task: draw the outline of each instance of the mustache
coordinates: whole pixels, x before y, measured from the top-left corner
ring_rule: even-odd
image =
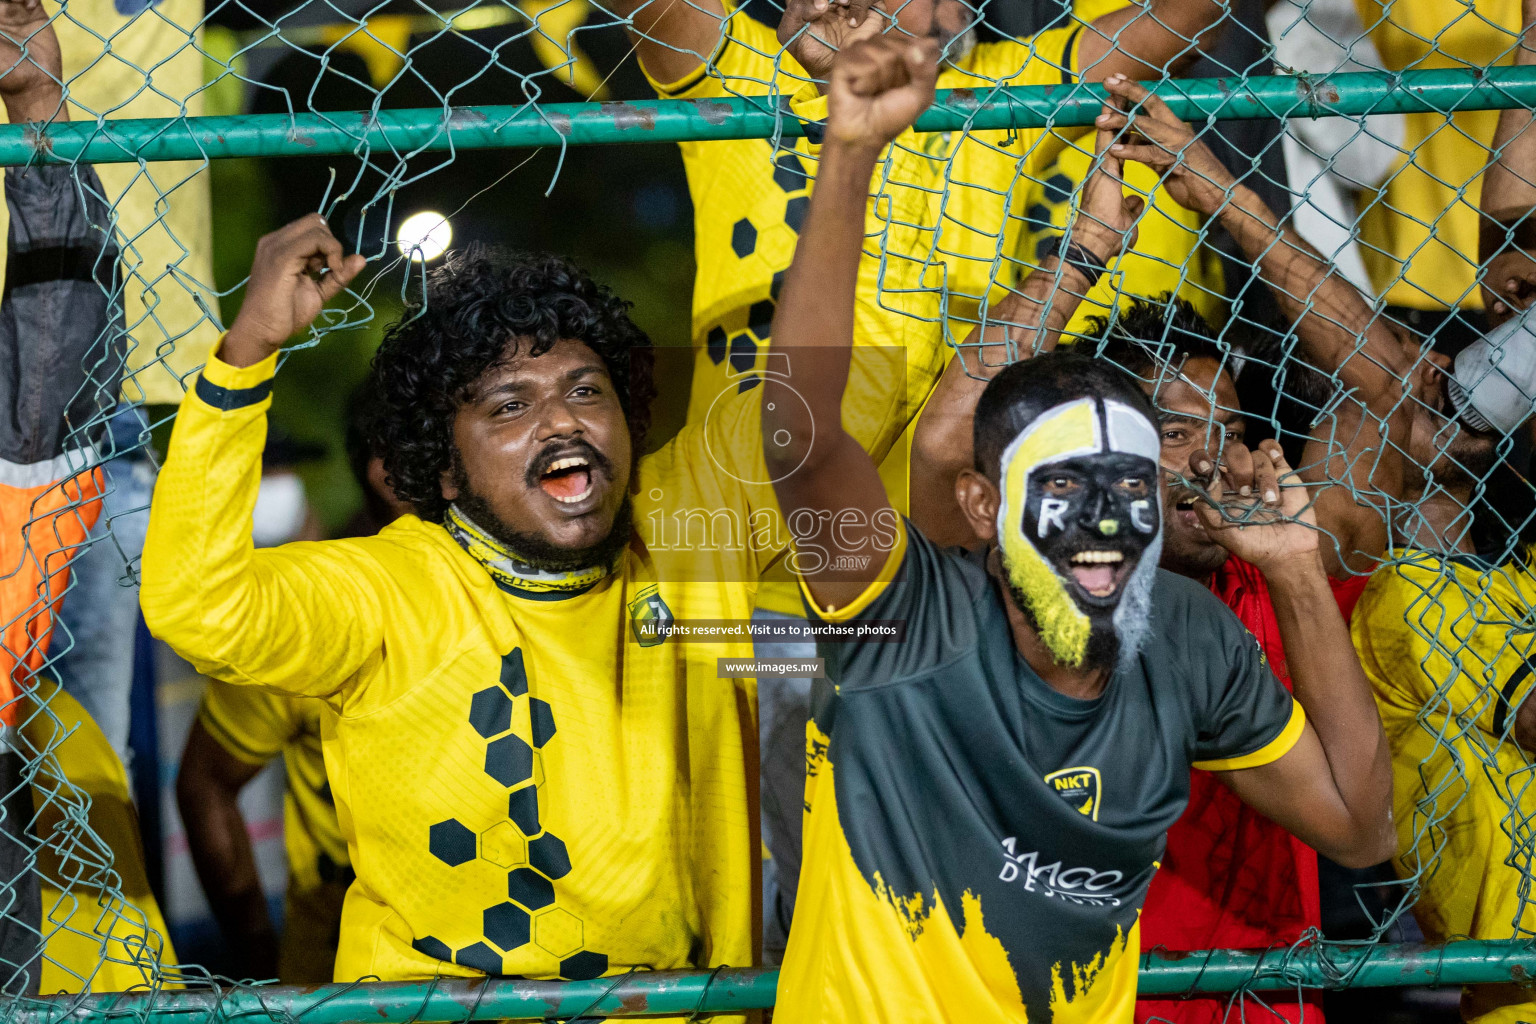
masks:
[[[611,461],[589,442],[579,438],[569,441],[551,443],[539,452],[529,464],[525,476],[526,485],[531,488],[537,486],[541,478],[555,462],[567,457],[580,456],[586,459],[590,469],[601,471],[611,479],[613,475]]]

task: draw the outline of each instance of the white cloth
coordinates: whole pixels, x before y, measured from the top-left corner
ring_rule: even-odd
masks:
[[[1298,233],[1334,264],[1349,281],[1369,297],[1374,294],[1354,235],[1358,215],[1352,190],[1375,187],[1388,174],[1401,154],[1405,128],[1401,113],[1351,117],[1289,118],[1282,141],[1289,187],[1300,199],[1292,209],[1293,225]],[[1277,0],[1265,15],[1278,69],[1283,73],[1307,73],[1317,75],[1383,69],[1381,58],[1364,31],[1351,0]]]

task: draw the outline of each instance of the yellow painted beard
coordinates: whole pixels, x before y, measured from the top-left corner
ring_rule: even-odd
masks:
[[[1074,668],[1082,667],[1087,653],[1092,627],[1091,619],[1080,610],[1061,579],[1018,531],[1009,531],[1003,538],[1003,567],[1014,590],[1023,597],[1043,641],[1059,664]]]

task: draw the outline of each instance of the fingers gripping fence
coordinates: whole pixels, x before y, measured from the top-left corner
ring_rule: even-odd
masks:
[[[48,120],[58,104],[0,127],[0,165],[34,174],[62,167],[52,199],[27,209],[12,170],[6,304],[34,283],[38,211],[77,205],[84,213],[63,248],[75,307],[98,303],[101,317],[72,335],[43,315],[4,352],[0,400],[15,432],[1,452],[0,619],[13,696],[0,773],[0,1012],[11,1021],[437,1021],[741,1012],[774,1004],[775,971],[630,972],[579,981],[447,978],[307,987],[236,984],[177,958],[145,867],[114,708],[128,681],[85,658],[107,625],[131,662],[134,624],[110,595],[133,592],[159,431],[232,312],[236,281],[214,282],[212,246],[250,192],[208,193],[213,162],[327,160],[330,183],[302,200],[339,224],[374,266],[304,344],[375,325],[420,267],[390,253],[399,196],[457,173],[461,151],[678,142],[694,192],[714,196],[696,219],[693,406],[715,394],[724,375],[763,370],[774,306],[807,206],[826,109],[805,88],[819,57],[806,6],[751,5],[722,24],[717,5],[530,0],[455,9],[337,2],[278,12],[252,4],[123,1],[44,6],[42,17],[0,23],[26,50],[0,45],[1,82],[47,93],[28,65],[65,87],[71,118]],[[1204,357],[1234,381],[1230,391],[1206,383],[1195,417],[1281,440],[1316,498],[1310,507],[1339,577],[1377,576],[1353,613],[1354,636],[1396,754],[1399,857],[1352,891],[1365,927],[1349,941],[1322,941],[1316,921],[1268,951],[1147,952],[1139,975],[1142,995],[1236,994],[1235,1010],[1270,1019],[1263,993],[1314,988],[1504,985],[1526,993],[1536,968],[1530,726],[1522,717],[1533,647],[1529,398],[1518,332],[1456,378],[1468,393],[1489,381],[1527,414],[1463,426],[1438,368],[1486,330],[1495,299],[1518,310],[1536,294],[1528,216],[1536,201],[1516,137],[1494,142],[1500,111],[1536,109],[1536,64],[1520,61],[1514,5],[1313,2],[1276,4],[1267,21],[1235,3],[1217,13],[1227,32],[1198,62],[1147,82],[1187,132],[1169,145],[1186,159],[1125,169],[1126,189],[1148,201],[1134,248],[1105,274],[1064,329],[1067,342],[1186,364]],[[1202,28],[1177,19],[1197,5],[1152,3],[1129,21],[1115,0],[979,10],[948,0],[958,12],[936,102],[881,160],[865,250],[879,265],[860,339],[906,338],[907,358],[931,384],[953,351],[979,351],[987,364],[1025,354],[1019,332],[998,352],[975,337],[1063,234],[1088,217],[1082,186],[1098,165],[1090,132],[1110,93],[1084,77],[1119,46],[1163,46],[1163,68],[1193,49]],[[1251,194],[1265,199],[1283,230],[1253,240]],[[1136,298],[1187,300],[1191,313],[1137,317]],[[1474,884],[1501,871],[1514,880],[1501,900]],[[138,813],[156,800],[154,777],[137,783]],[[1140,146],[1154,133],[1131,123],[1116,136]],[[1501,145],[1513,159],[1495,187]],[[144,835],[153,862],[163,837]],[[1173,484],[1205,493],[1186,473]]]

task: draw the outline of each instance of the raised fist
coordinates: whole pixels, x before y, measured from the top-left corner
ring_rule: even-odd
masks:
[[[223,344],[220,357],[233,365],[254,365],[281,347],[293,335],[311,324],[329,300],[342,291],[367,262],[361,255],[344,256],[342,245],[333,235],[323,217],[314,212],[263,237],[258,241],[242,307]]]
[[[856,42],[843,49],[834,60],[828,93],[829,109],[827,141],[878,149],[891,142],[933,102],[940,45],[935,38],[916,39],[897,32]]]

